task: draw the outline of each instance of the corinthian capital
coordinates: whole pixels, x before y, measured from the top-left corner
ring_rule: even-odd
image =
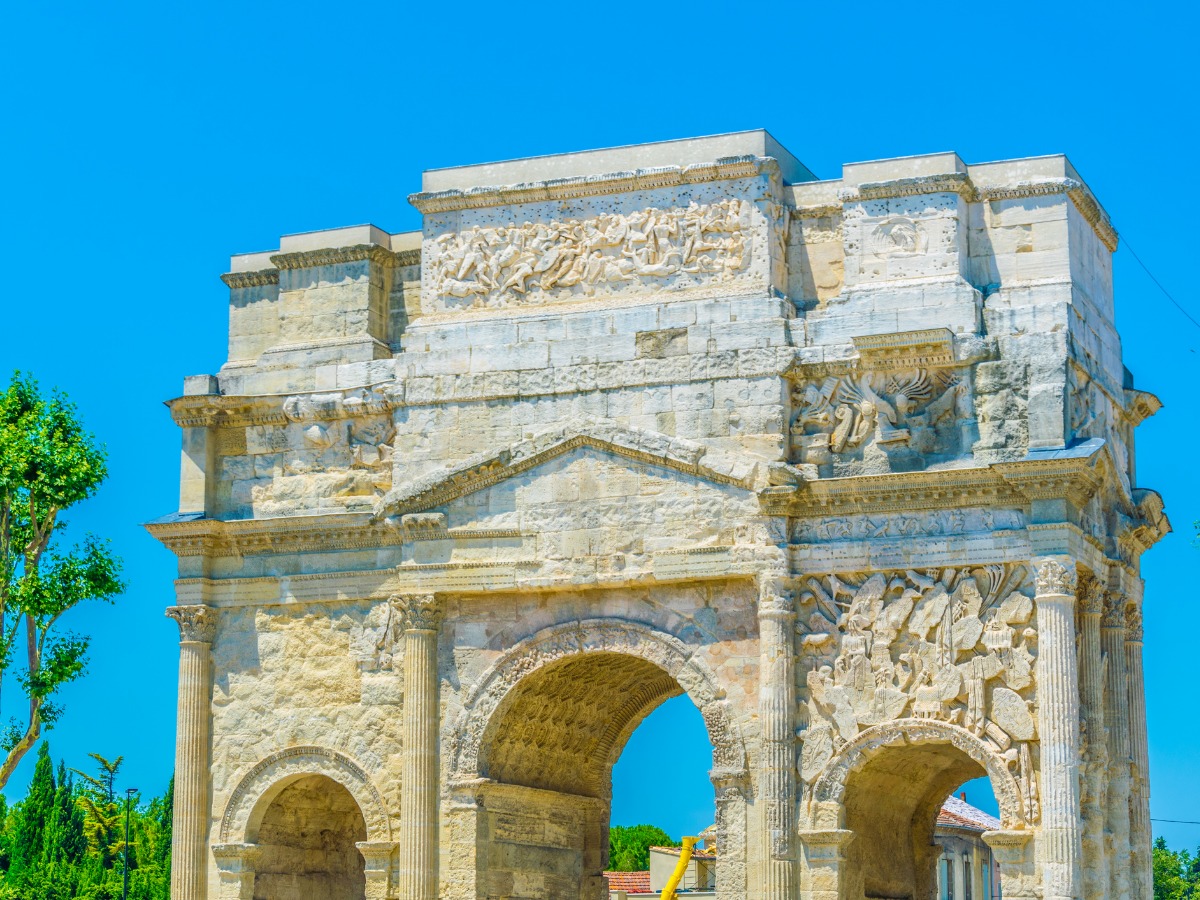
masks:
[[[1102,628],[1124,628],[1126,623],[1126,594],[1119,592],[1114,592],[1107,595],[1102,616]]]
[[[1099,615],[1103,613],[1107,591],[1105,584],[1093,575],[1081,584],[1078,598],[1080,611],[1085,614]]]
[[[165,614],[177,622],[180,632],[180,642],[195,642],[212,643],[217,625],[217,611],[211,607],[200,605],[168,607]]]
[[[400,617],[400,623],[402,631],[434,631],[438,629],[441,619],[441,609],[435,594],[401,594],[391,597],[392,604]]]
[[[1038,596],[1056,595],[1065,596],[1074,596],[1077,588],[1077,578],[1074,561],[1067,557],[1043,557],[1035,561],[1036,569],[1036,592]]]
[[[1128,602],[1125,608],[1125,618],[1126,640],[1133,642],[1143,642],[1143,620],[1141,607],[1138,603],[1132,602]]]

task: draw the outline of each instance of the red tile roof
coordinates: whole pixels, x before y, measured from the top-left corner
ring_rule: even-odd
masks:
[[[1001,827],[1000,821],[994,817],[972,806],[956,796],[951,795],[944,804],[938,816],[937,825],[951,827],[968,829],[978,832],[997,830]]]
[[[610,891],[624,891],[630,894],[651,893],[649,871],[625,872],[606,871],[602,873],[608,882]]]

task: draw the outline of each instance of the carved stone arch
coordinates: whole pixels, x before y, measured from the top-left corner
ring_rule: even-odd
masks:
[[[913,747],[923,745],[949,745],[966,755],[985,770],[997,799],[1002,827],[1008,830],[1020,830],[1030,825],[1030,817],[1024,808],[1021,792],[1004,759],[983,740],[964,728],[936,720],[911,718],[884,723],[864,730],[839,750],[811,787],[812,814],[818,804],[829,802],[841,803],[850,777],[887,748]]]
[[[255,843],[259,826],[267,809],[285,788],[302,778],[313,775],[325,776],[347,790],[357,804],[365,822],[368,841],[391,841],[391,824],[380,792],[365,771],[344,754],[328,748],[315,746],[299,746],[285,749],[269,755],[254,766],[242,777],[226,805],[220,828],[220,843]]]
[[[517,643],[496,660],[467,693],[463,709],[447,738],[455,778],[468,779],[479,776],[481,749],[486,745],[505,698],[528,676],[561,661],[591,653],[613,653],[635,657],[655,665],[675,682],[700,710],[713,748],[714,769],[725,771],[744,771],[746,756],[743,739],[730,714],[724,692],[714,672],[694,656],[691,648],[679,639],[644,624],[620,620],[596,618],[551,626]],[[617,754],[633,728],[625,727],[605,737],[605,752],[610,756]],[[662,699],[673,694],[660,691]],[[657,698],[645,697],[647,705]]]

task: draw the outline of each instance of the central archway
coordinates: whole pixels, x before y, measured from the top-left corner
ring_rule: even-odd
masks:
[[[728,789],[728,784],[744,782],[745,750],[732,724],[716,676],[695,657],[694,648],[673,637],[635,623],[607,620],[591,620],[545,630],[517,644],[503,655],[469,692],[466,706],[449,738],[457,785],[469,785],[478,850],[472,879],[477,897],[532,896],[594,900],[608,897],[602,873],[607,863],[612,768],[630,736],[646,716],[669,698],[686,693],[702,714],[713,749],[714,781],[718,783],[717,829],[726,831],[730,877],[742,877],[745,848],[734,841],[734,830],[741,837],[745,798]]]

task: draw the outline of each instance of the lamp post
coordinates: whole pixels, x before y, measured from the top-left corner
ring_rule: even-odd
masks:
[[[125,827],[123,855],[124,859],[123,893],[122,896],[123,900],[128,900],[129,884],[129,839],[130,813],[132,798],[135,793],[137,793],[137,788],[126,788],[125,815]]]

